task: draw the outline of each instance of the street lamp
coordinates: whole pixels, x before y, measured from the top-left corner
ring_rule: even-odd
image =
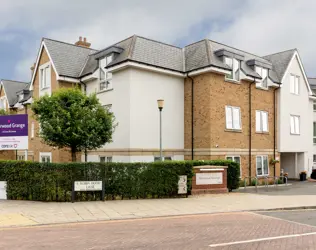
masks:
[[[164,100],[162,99],[158,99],[160,100],[157,100],[159,112],[160,114],[160,161],[162,161],[163,160],[162,155],[162,111],[164,104]]]

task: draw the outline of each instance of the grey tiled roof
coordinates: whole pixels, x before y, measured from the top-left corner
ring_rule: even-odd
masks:
[[[284,75],[288,65],[293,55],[296,51],[296,49],[293,49],[289,50],[273,54],[262,57],[264,58],[272,63],[272,68],[279,80],[279,82],[281,81]]]
[[[81,71],[86,63],[88,56],[97,51],[92,49],[78,46],[45,38],[43,40],[47,48],[59,75],[64,76],[72,77],[76,78],[80,76]]]
[[[14,106],[17,102],[18,101],[17,92],[29,87],[29,83],[16,81],[6,80],[1,80],[1,84],[2,83],[8,100],[9,106]]]
[[[291,50],[275,54],[262,57],[207,39],[194,43],[182,48],[134,35],[124,40],[107,47],[99,51],[78,46],[49,39],[44,39],[46,45],[59,75],[77,78],[85,76],[94,72],[98,67],[98,58],[102,57],[109,51],[116,51],[113,61],[107,67],[111,67],[126,61],[131,61],[180,72],[189,72],[211,66],[230,70],[229,66],[224,63],[221,55],[227,53],[232,53],[238,58],[242,58],[241,69],[248,77],[261,78],[259,74],[254,70],[253,66],[249,66],[247,62],[258,63],[255,65],[266,65],[270,69],[272,64],[272,68],[269,72],[269,78],[273,81],[279,84],[295,50]],[[224,53],[217,53],[225,51]]]
[[[308,81],[312,89],[316,89],[316,78],[308,78]]]
[[[184,68],[183,61],[184,63],[184,56],[182,52],[182,48],[180,48],[170,45],[135,35],[123,41],[114,45],[125,50],[121,53],[108,65],[109,67],[128,60],[145,64],[159,67],[176,71],[183,72]]]

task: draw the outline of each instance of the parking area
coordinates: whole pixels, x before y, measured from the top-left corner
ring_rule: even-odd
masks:
[[[251,213],[247,212],[235,213],[226,213],[207,215],[198,215],[144,219],[103,222],[67,224],[59,225],[4,229],[0,230],[0,249],[93,249],[217,249],[296,249],[315,249],[316,243],[315,211],[302,211],[295,215],[293,212],[281,211],[277,212]],[[305,222],[314,221],[310,224],[301,224],[305,217],[309,219],[311,215],[313,220],[305,219]],[[289,220],[291,216],[297,218],[293,221]]]

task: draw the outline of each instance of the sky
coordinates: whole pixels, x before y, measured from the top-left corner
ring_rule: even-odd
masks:
[[[56,0],[52,1],[34,0],[0,0],[0,79],[8,79],[24,81],[30,81],[31,75],[30,68],[36,59],[42,37],[46,37],[71,43],[77,42],[79,36],[87,37],[93,49],[101,49],[135,34],[182,47],[191,43],[207,38],[262,56],[294,48],[298,48],[307,76],[316,77],[316,43],[316,1],[312,0],[198,0],[191,1],[187,0],[117,0],[113,1],[107,0]]]

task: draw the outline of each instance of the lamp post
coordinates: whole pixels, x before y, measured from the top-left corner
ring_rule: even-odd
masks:
[[[162,99],[158,99],[160,100],[157,100],[159,112],[160,114],[160,161],[162,161],[163,160],[162,155],[162,111],[164,104],[164,100]]]

